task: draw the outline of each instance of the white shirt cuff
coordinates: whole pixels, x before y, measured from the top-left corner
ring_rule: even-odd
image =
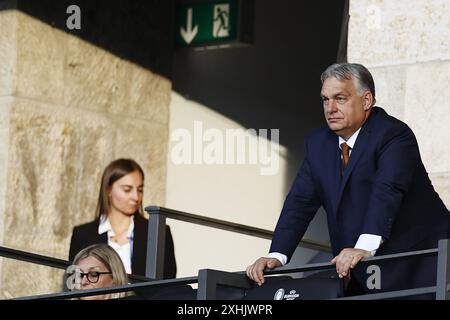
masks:
[[[382,237],[378,235],[368,234],[361,234],[359,237],[357,242],[354,248],[358,249],[362,249],[370,252],[373,257],[381,244],[382,242]]]
[[[268,254],[269,259],[270,258],[274,258],[280,261],[283,266],[286,264],[287,260],[287,256],[278,252],[272,252]]]

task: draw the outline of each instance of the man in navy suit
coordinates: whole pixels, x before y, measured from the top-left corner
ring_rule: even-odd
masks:
[[[375,85],[370,73],[362,64],[333,64],[325,70],[321,76],[322,86],[321,95],[327,124],[307,136],[305,140],[306,156],[285,202],[274,233],[269,256],[260,258],[247,268],[247,275],[260,285],[264,282],[263,271],[267,268],[276,268],[288,262],[318,209],[322,206],[327,213],[328,227],[333,255],[331,263],[335,264],[338,275],[354,283],[364,292],[373,292],[365,285],[369,275],[359,262],[365,257],[432,248],[437,247],[438,239],[449,238],[449,224],[450,214],[434,189],[422,162],[414,134],[406,124],[388,114],[381,108],[375,106]],[[435,285],[436,271],[436,257],[430,257],[390,261],[380,265],[381,288],[375,287],[378,292],[424,286]]]

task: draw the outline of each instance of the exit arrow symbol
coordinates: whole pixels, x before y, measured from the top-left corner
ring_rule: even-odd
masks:
[[[182,37],[187,44],[191,43],[198,31],[198,25],[196,25],[193,29],[192,26],[192,19],[193,9],[189,8],[187,12],[187,25],[185,30],[184,27],[181,27],[180,32]]]

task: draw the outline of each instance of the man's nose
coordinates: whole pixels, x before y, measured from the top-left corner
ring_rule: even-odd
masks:
[[[328,102],[328,110],[327,108],[328,113],[333,113],[337,111],[338,110],[336,102],[334,99],[330,99]]]

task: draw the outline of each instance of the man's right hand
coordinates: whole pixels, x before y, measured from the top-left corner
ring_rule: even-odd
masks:
[[[258,259],[253,263],[253,264],[247,267],[246,272],[247,276],[254,281],[260,286],[264,283],[264,276],[263,271],[266,269],[271,269],[282,266],[281,262],[277,259],[273,258],[262,257]]]

